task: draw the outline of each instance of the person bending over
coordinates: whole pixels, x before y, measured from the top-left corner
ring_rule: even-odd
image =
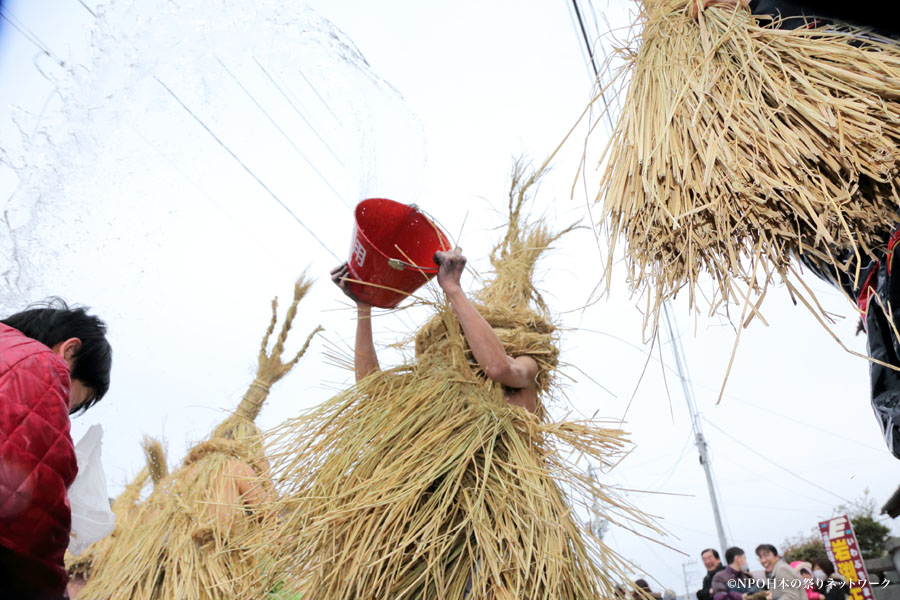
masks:
[[[56,600],[64,598],[68,578],[63,558],[69,542],[71,519],[67,490],[78,471],[68,415],[89,409],[106,395],[110,384],[111,348],[107,340],[105,323],[82,308],[70,308],[58,300],[45,307],[32,308],[0,320],[0,583],[8,597],[20,600]]]

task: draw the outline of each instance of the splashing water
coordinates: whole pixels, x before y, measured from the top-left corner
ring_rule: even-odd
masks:
[[[254,2],[201,0],[192,2],[114,2],[101,8],[92,28],[88,63],[47,70],[57,87],[54,102],[33,131],[26,114],[16,115],[21,135],[1,140],[0,159],[14,169],[20,182],[0,221],[0,306],[10,310],[46,294],[63,292],[78,299],[113,295],[133,305],[127,290],[156,289],[163,272],[180,297],[215,291],[220,278],[258,277],[272,266],[271,256],[296,256],[294,270],[319,259],[331,262],[345,254],[351,208],[361,198],[382,195],[413,203],[421,192],[424,157],[423,129],[398,92],[376,75],[358,49],[340,30],[311,11],[273,0]]]

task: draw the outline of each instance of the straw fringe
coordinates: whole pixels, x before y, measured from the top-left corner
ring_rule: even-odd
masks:
[[[164,477],[168,475],[168,469],[166,455],[161,443],[157,440],[149,436],[144,436],[142,446],[145,454],[145,458],[150,477],[155,487]]]
[[[279,499],[263,509],[262,526],[248,537],[244,545],[272,552],[272,569],[306,599],[461,598],[468,583],[472,586],[471,598],[611,598],[613,580],[626,577],[627,564],[585,529],[573,507],[595,498],[610,507],[610,520],[631,527],[652,526],[649,520],[571,463],[569,456],[584,456],[607,468],[613,466],[627,444],[624,433],[589,422],[547,423],[543,409],[533,415],[506,402],[501,386],[478,375],[452,308],[444,304],[415,338],[417,362],[367,376],[352,388],[268,433],[267,442]],[[495,252],[497,273],[490,287],[478,295],[482,311],[502,318],[519,339],[504,342],[540,359],[548,371],[556,367],[555,329],[530,282],[536,260],[555,238],[540,225],[527,224],[519,213],[535,177],[515,179],[511,196],[509,233]]]
[[[94,564],[100,564],[106,560],[115,547],[117,537],[131,526],[142,493],[148,480],[152,480],[155,487],[166,469],[165,452],[160,441],[145,435],[142,445],[145,452],[146,465],[124,489],[111,505],[111,509],[116,518],[115,527],[111,534],[90,545],[78,557],[66,552],[65,563],[70,577],[91,578]]]
[[[287,362],[282,362],[282,354],[299,302],[309,290],[311,283],[304,275],[296,282],[293,299],[271,352],[267,352],[268,343],[277,323],[277,300],[272,303],[273,315],[262,341],[256,376],[233,414],[216,427],[209,439],[191,448],[180,468],[161,479],[148,499],[137,507],[134,518],[116,539],[112,551],[98,563],[81,596],[89,600],[128,598],[139,600],[229,600],[235,598],[264,598],[270,590],[268,579],[263,580],[269,560],[265,552],[250,552],[235,541],[257,526],[253,514],[274,497],[268,461],[263,451],[260,431],[254,422],[272,385],[285,376],[305,352],[320,326],[310,334],[300,351]]]
[[[865,260],[884,250],[884,235],[898,223],[898,162],[900,151],[900,44],[860,30],[799,29],[790,31],[761,26],[745,9],[708,8],[696,20],[688,14],[686,0],[641,0],[637,25],[641,30],[633,45],[619,53],[627,63],[619,75],[631,77],[623,108],[601,162],[605,165],[597,200],[603,207],[601,221],[607,229],[611,246],[604,277],[608,288],[617,243],[624,243],[629,284],[647,303],[645,326],[655,331],[662,303],[684,290],[693,311],[706,304],[710,314],[753,299],[748,320],[759,316],[759,305],[770,283],[789,280],[789,264],[802,254],[831,271],[859,275],[835,256],[845,250]]]

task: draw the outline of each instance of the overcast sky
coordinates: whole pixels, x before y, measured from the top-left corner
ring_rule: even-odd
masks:
[[[320,281],[303,304],[294,329],[293,348],[320,322],[327,330],[291,374],[274,388],[259,422],[269,427],[347,386],[352,375],[330,364],[325,353],[353,342],[353,313],[327,280],[327,271],[348,255],[353,205],[364,197],[383,196],[418,204],[436,217],[469,256],[476,272],[486,270],[485,254],[500,233],[512,160],[522,154],[539,162],[557,146],[592,97],[591,77],[569,2],[309,2],[309,9],[286,2],[98,2],[94,0],[6,0],[2,10],[19,28],[0,21],[0,273],[0,315],[52,294],[91,306],[108,321],[115,354],[113,385],[105,401],[72,423],[76,441],[95,422],[105,426],[104,464],[113,494],[141,467],[140,438],[144,433],[165,438],[173,465],[234,406],[249,383],[273,295],[288,299],[294,277],[306,269]],[[747,550],[810,530],[841,501],[855,499],[867,488],[881,504],[900,483],[900,464],[886,451],[869,404],[867,363],[848,354],[780,286],[770,292],[763,307],[770,327],[756,323],[744,331],[723,400],[716,403],[735,337],[726,318],[689,315],[681,300],[673,306],[721,497],[728,541]],[[642,342],[641,315],[620,272],[608,297],[589,305],[606,253],[589,227],[567,236],[541,266],[542,288],[563,325],[564,392],[552,402],[553,417],[593,415],[624,425],[635,444],[634,453],[603,478],[672,532],[659,546],[613,527],[606,540],[661,586],[693,593],[701,581],[700,549],[718,544],[709,501],[668,339],[651,346]],[[534,214],[562,226],[577,220],[590,224],[587,189],[572,186],[582,149],[583,127],[557,157],[534,205]],[[583,2],[590,36],[628,25],[630,4],[626,0]],[[850,348],[865,351],[851,306],[837,293],[811,280],[825,307],[840,316],[834,330]],[[376,319],[376,340],[386,345],[410,333],[427,315],[408,311]],[[602,128],[589,145],[593,154],[606,140]],[[383,363],[400,359],[385,350]]]

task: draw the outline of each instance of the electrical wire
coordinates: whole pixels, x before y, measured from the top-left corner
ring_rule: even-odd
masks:
[[[25,38],[45,54],[50,57],[60,65],[65,65],[64,61],[57,56],[41,39],[23,24],[19,23],[17,18],[10,12],[8,8],[4,8],[0,3],[0,18],[6,21]]]
[[[334,151],[328,143],[318,132],[302,113],[282,87],[270,74],[254,56],[253,59],[256,64],[276,89],[294,110],[297,114],[326,148],[340,165],[344,166],[343,162]]]
[[[718,431],[752,453],[796,478],[819,490],[824,492],[848,504],[853,502],[819,485],[812,481],[807,479],[763,455],[748,445],[742,442],[716,425],[706,418],[701,416],[701,418]]]
[[[671,479],[679,465],[685,456],[690,446],[690,443],[693,437],[693,432],[690,432],[678,457],[672,467],[668,471],[668,475],[662,483],[653,490],[655,492],[660,492]]]
[[[92,17],[96,18],[97,16],[96,12],[89,7],[84,1],[85,0],[76,0],[87,12],[91,14]]]
[[[814,430],[873,451],[884,453],[884,448],[869,445],[831,430],[824,428],[792,415],[782,413],[733,395],[727,392],[723,398],[729,399],[741,405],[746,405],[756,409],[793,422],[804,427]],[[677,376],[677,371],[672,367],[664,364],[645,349],[623,338],[607,332],[583,328],[578,330],[605,336],[631,347],[646,356],[652,357],[664,370]],[[718,390],[701,383],[695,383],[696,386],[708,391],[716,392]]]
[[[287,134],[275,120],[257,100],[254,96],[241,82],[217,55],[216,60],[244,93],[265,116],[269,121],[284,138],[323,182],[348,209],[352,211],[352,207],[347,202],[296,144]]]
[[[153,77],[177,102],[217,143],[223,149],[280,205],[300,226],[304,229],[328,252],[337,260],[342,261],[310,228],[306,226],[292,210],[234,153],[189,107],[157,76]]]
[[[330,107],[323,97],[319,94],[317,90],[301,70],[298,67],[297,72],[304,80],[310,88],[319,99],[328,111],[339,125],[343,126],[340,120]]]

